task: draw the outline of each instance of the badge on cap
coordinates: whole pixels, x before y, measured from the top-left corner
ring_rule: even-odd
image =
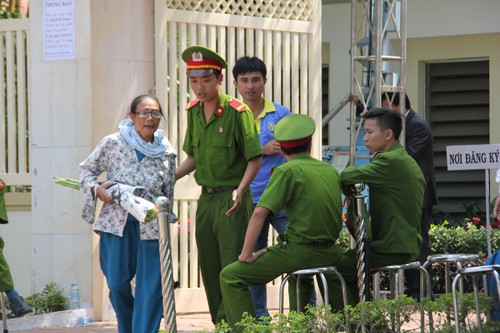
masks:
[[[221,127],[219,127],[219,132],[222,133],[223,133],[224,129]]]
[[[203,54],[200,52],[193,52],[192,55],[192,60],[196,62],[202,62],[203,60]]]

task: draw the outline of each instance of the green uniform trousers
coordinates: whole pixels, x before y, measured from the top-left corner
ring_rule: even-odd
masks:
[[[3,253],[4,245],[4,241],[2,237],[0,235],[0,290],[1,292],[13,289],[15,287],[14,286],[9,266],[5,258]]]
[[[265,284],[282,274],[301,269],[326,266],[335,266],[337,261],[342,257],[342,249],[335,245],[328,248],[320,248],[289,242],[284,245],[278,244],[267,248],[267,252],[251,263],[235,262],[223,269],[220,275],[220,281],[224,305],[226,312],[229,325],[233,328],[237,322],[241,321],[243,314],[246,312],[255,317],[255,311],[252,297],[248,289],[249,286]],[[342,308],[342,296],[334,298],[335,308]],[[291,295],[290,302],[296,298]],[[306,303],[310,299],[305,299]]]
[[[232,190],[228,190],[222,192],[210,194],[202,193],[199,199],[199,205],[196,214],[196,240],[197,242],[199,263],[212,321],[214,324],[219,323],[222,319],[227,320],[222,301],[219,279],[219,274],[224,267],[236,261],[242,249],[247,226],[253,210],[253,203],[251,191],[246,191],[240,206],[232,216],[228,217],[224,213],[233,206],[232,194]]]
[[[357,284],[357,258],[355,250],[347,250],[336,264],[337,271],[341,274],[345,281],[347,289],[349,305],[354,306],[359,302],[359,294]],[[368,263],[369,269],[372,269],[389,265],[394,265],[405,264],[416,260],[413,254],[382,253],[378,253],[368,250]],[[335,297],[339,297],[341,294],[341,287],[340,283],[336,277],[328,274],[327,279],[329,290],[329,297],[331,302],[333,301],[332,305],[333,309],[335,304]]]

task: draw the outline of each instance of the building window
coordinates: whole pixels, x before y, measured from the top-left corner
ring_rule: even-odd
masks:
[[[430,63],[426,64],[426,115],[432,131],[434,142],[434,159],[436,175],[438,199],[439,203],[435,208],[435,222],[439,224],[444,216],[456,222],[462,222],[465,217],[473,211],[485,211],[485,175],[484,170],[447,171],[446,146],[453,145],[477,145],[490,143],[489,128],[489,60],[476,60],[474,61],[463,61]]]

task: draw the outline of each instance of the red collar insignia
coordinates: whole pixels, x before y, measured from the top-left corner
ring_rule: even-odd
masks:
[[[224,106],[223,105],[219,105],[215,114],[217,115],[215,116],[221,117],[223,113],[224,110]]]
[[[189,110],[190,109],[199,103],[199,99],[196,99],[192,101],[186,106],[186,110]]]

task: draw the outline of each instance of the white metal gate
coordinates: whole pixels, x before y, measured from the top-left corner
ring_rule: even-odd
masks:
[[[1,19],[0,24],[0,53],[3,57],[0,66],[0,76],[2,84],[0,91],[0,134],[0,172],[4,181],[10,185],[31,185],[31,177],[29,173],[29,140],[28,121],[29,117],[28,98],[28,63],[29,19]]]
[[[303,0],[272,1],[212,0],[197,1],[187,0],[155,0],[155,39],[156,93],[167,115],[166,131],[170,140],[178,152],[179,164],[186,158],[182,145],[186,128],[187,115],[184,109],[189,100],[195,97],[190,95],[189,82],[185,74],[186,69],[180,55],[186,47],[197,44],[206,46],[215,50],[227,60],[229,66],[226,72],[223,89],[230,95],[236,96],[231,70],[237,59],[242,56],[256,56],[264,60],[268,68],[268,79],[265,96],[290,108],[293,113],[309,114],[316,120],[317,128],[313,143],[313,154],[320,159],[321,124],[321,1]],[[180,288],[176,292],[177,312],[188,312],[204,311],[208,310],[199,271],[196,245],[194,235],[196,225],[195,214],[200,190],[191,175],[180,180],[176,185],[175,206],[180,224],[171,228],[174,269],[174,278],[180,281]],[[269,285],[269,307],[277,306],[277,287]]]

